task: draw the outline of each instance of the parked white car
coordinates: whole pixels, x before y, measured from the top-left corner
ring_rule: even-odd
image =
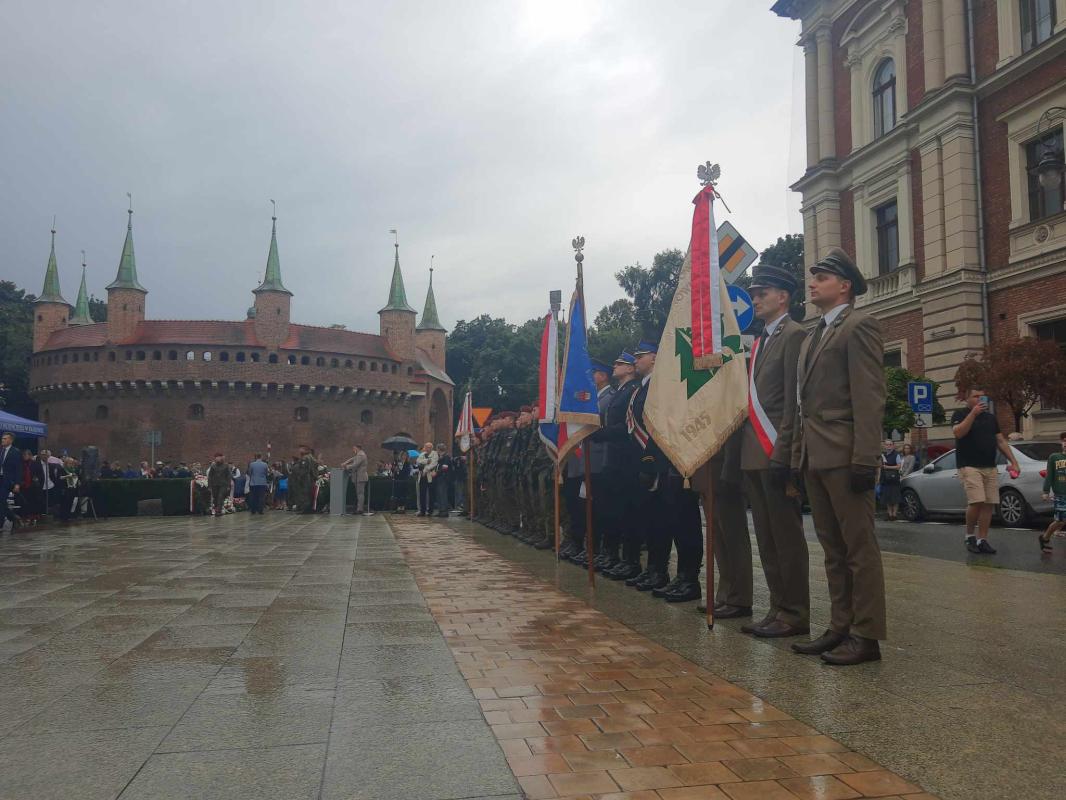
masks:
[[[1007,462],[1001,453],[997,459],[1000,500],[997,515],[1003,524],[1011,526],[1024,525],[1037,516],[1051,514],[1051,503],[1041,497],[1048,455],[1061,450],[1061,443],[1052,441],[1037,442],[1010,442],[1021,471],[1020,477],[1012,480],[1006,471]],[[916,521],[928,516],[941,515],[965,515],[966,499],[958,474],[955,451],[954,449],[901,480],[901,511],[905,519]]]

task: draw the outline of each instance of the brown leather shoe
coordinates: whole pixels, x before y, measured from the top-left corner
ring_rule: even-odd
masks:
[[[747,634],[753,634],[757,628],[764,627],[774,621],[776,618],[775,612],[771,610],[762,620],[757,622],[753,621],[741,626],[741,632]]]
[[[791,649],[798,654],[813,655],[818,655],[832,650],[841,644],[848,638],[847,634],[835,632],[831,629],[827,629],[821,636],[807,643],[795,643],[791,645]]]
[[[792,625],[780,619],[775,619],[770,622],[755,628],[752,632],[756,637],[763,638],[782,638],[809,634],[810,630],[809,625]]]
[[[850,635],[846,640],[833,650],[821,654],[822,660],[828,664],[845,666],[855,665],[869,661],[877,661],[881,659],[881,655],[878,641],[854,635]]]
[[[753,614],[751,607],[744,607],[727,604],[722,604],[714,607],[714,617],[717,619],[727,619],[745,617],[749,617]]]

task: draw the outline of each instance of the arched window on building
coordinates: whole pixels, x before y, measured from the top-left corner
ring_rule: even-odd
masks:
[[[366,362],[364,361],[359,361],[358,365],[358,369],[362,371],[366,371]]]
[[[309,411],[307,407],[297,407],[294,412],[294,421],[305,422],[309,421]]]
[[[220,362],[229,362],[229,353],[226,351],[222,351],[219,355]]]
[[[74,353],[71,355],[71,359],[73,363],[77,363],[79,360],[79,355],[78,353]]]
[[[1020,0],[1022,52],[1027,52],[1049,39],[1054,32],[1056,24],[1056,0]]]
[[[344,366],[349,369],[353,367],[353,361],[350,359],[346,359]]]
[[[268,357],[268,363],[273,364],[277,364],[279,359],[278,358],[278,354],[274,353],[270,353]]]
[[[370,367],[371,372],[376,372],[378,368],[378,363],[376,362],[371,362]]]
[[[335,368],[339,367],[339,360],[336,358],[332,358],[330,364],[331,367]]]
[[[162,353],[159,349],[152,352],[152,360],[157,361],[162,360]]]
[[[177,360],[178,355],[176,350],[169,350],[168,352],[167,359],[171,361]]]
[[[68,363],[68,356],[67,354],[63,354],[62,359],[62,363],[64,364]]]
[[[114,351],[110,351],[109,353],[108,351],[108,361],[112,362],[116,361],[116,354]]]
[[[240,363],[245,362],[246,358],[246,354],[243,352],[238,352],[236,355],[235,360]]]
[[[200,420],[204,419],[204,408],[202,404],[195,403],[188,406],[188,418],[191,420]]]
[[[195,352],[191,350],[186,352],[186,357],[185,355],[187,361],[191,361],[195,360]]]
[[[392,365],[391,366],[391,373],[393,374],[397,374],[398,366],[399,365],[394,364]]]
[[[300,363],[305,366],[310,365],[310,357],[305,355],[300,358]]]
[[[94,352],[93,355],[93,361],[98,363],[99,359],[99,352]]]
[[[212,359],[212,353],[209,351],[204,351],[202,355],[202,360],[209,363]]]
[[[325,358],[320,356],[316,358],[315,365],[320,367],[324,367],[326,363]]]
[[[372,424],[373,420],[373,414],[371,410],[367,409],[361,412],[360,417],[360,422],[367,425]]]
[[[133,352],[134,351],[128,350],[126,351],[125,352],[125,361],[129,361],[133,360]]]
[[[412,377],[413,373],[413,367],[409,366],[407,368],[407,375]]]
[[[297,356],[290,354],[287,358],[287,365],[297,365]]]
[[[875,71],[872,90],[873,96],[874,134],[875,138],[882,136],[892,130],[896,125],[896,74],[894,62],[890,57],[880,63]]]
[[[139,350],[136,353],[136,361],[142,361],[146,360],[146,352]]]
[[[109,409],[107,405],[100,404],[96,407],[95,412],[95,418],[98,420],[103,420],[108,419],[109,413]]]
[[[260,359],[260,354],[257,352],[252,352],[250,355],[251,361],[254,363],[259,363]]]

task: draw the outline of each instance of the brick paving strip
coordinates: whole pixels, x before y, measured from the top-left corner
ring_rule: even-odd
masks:
[[[739,688],[582,603],[440,523],[392,517],[390,523],[418,585],[526,796],[531,799],[574,798],[613,800],[841,800],[872,797],[935,800],[934,796]]]

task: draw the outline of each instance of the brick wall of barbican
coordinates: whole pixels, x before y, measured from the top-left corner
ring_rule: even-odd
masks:
[[[277,354],[279,363],[269,363],[270,352],[262,348],[173,345],[132,345],[46,351],[33,355],[30,382],[43,421],[49,424],[48,444],[77,452],[85,444],[96,444],[104,457],[136,461],[149,455],[142,436],[147,430],[163,430],[164,445],[157,459],[202,460],[204,447],[242,450],[272,442],[277,454],[285,454],[306,440],[334,463],[347,456],[353,436],[364,440],[373,455],[377,443],[402,430],[420,441],[439,437],[439,431],[431,431],[426,399],[401,400],[405,394],[444,391],[446,415],[451,407],[452,388],[421,375],[415,366],[388,360],[314,352],[286,351]],[[204,406],[204,419],[190,419],[189,406],[197,404]],[[308,409],[308,422],[296,420],[297,407]],[[106,419],[97,418],[99,405],[108,406]],[[363,411],[371,411],[372,424],[361,423]],[[450,427],[450,418],[434,426],[441,430]],[[95,387],[89,390],[75,388],[85,383]],[[295,357],[297,364],[287,364],[290,355]]]
[[[266,453],[268,441],[274,458],[290,457],[301,443],[313,447],[324,462],[335,465],[351,455],[351,444],[362,443],[373,461],[390,457],[377,446],[387,437],[402,431],[421,441],[426,437],[426,398],[380,399],[351,394],[338,396],[300,391],[256,391],[231,388],[140,388],[129,389],[69,390],[38,395],[41,418],[50,426],[47,444],[54,449],[65,448],[76,455],[86,445],[98,446],[102,459],[134,463],[150,457],[150,448],[145,442],[146,431],[159,430],[163,441],[155,451],[156,459],[166,461],[206,462],[216,451],[222,451],[236,463],[244,463],[255,451]]]

